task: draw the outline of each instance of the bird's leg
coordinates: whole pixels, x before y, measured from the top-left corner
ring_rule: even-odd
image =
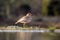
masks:
[[[25,27],[27,27],[27,23],[26,22]]]
[[[23,25],[24,29],[25,27],[25,22]]]

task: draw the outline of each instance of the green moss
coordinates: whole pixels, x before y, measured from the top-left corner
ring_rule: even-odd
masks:
[[[51,31],[49,32],[55,32],[53,31],[57,28],[54,26],[49,26],[49,28],[47,28]]]

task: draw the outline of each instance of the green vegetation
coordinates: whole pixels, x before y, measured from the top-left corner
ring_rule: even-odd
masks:
[[[54,26],[49,26],[48,30],[49,29],[51,32],[55,32],[53,31],[57,28]]]
[[[44,15],[47,15],[48,11],[47,6],[49,5],[50,1],[51,0],[43,0],[43,5],[42,3],[43,7],[42,5],[42,11]]]

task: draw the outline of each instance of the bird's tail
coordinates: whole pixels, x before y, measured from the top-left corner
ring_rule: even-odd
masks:
[[[18,22],[15,22],[15,24],[18,24]]]

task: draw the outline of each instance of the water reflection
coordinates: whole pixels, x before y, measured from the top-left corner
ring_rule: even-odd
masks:
[[[56,33],[52,32],[54,33],[51,32],[47,33],[48,32],[43,33],[39,32],[9,32],[11,33],[5,32],[0,32],[0,40],[60,40],[60,33]]]

